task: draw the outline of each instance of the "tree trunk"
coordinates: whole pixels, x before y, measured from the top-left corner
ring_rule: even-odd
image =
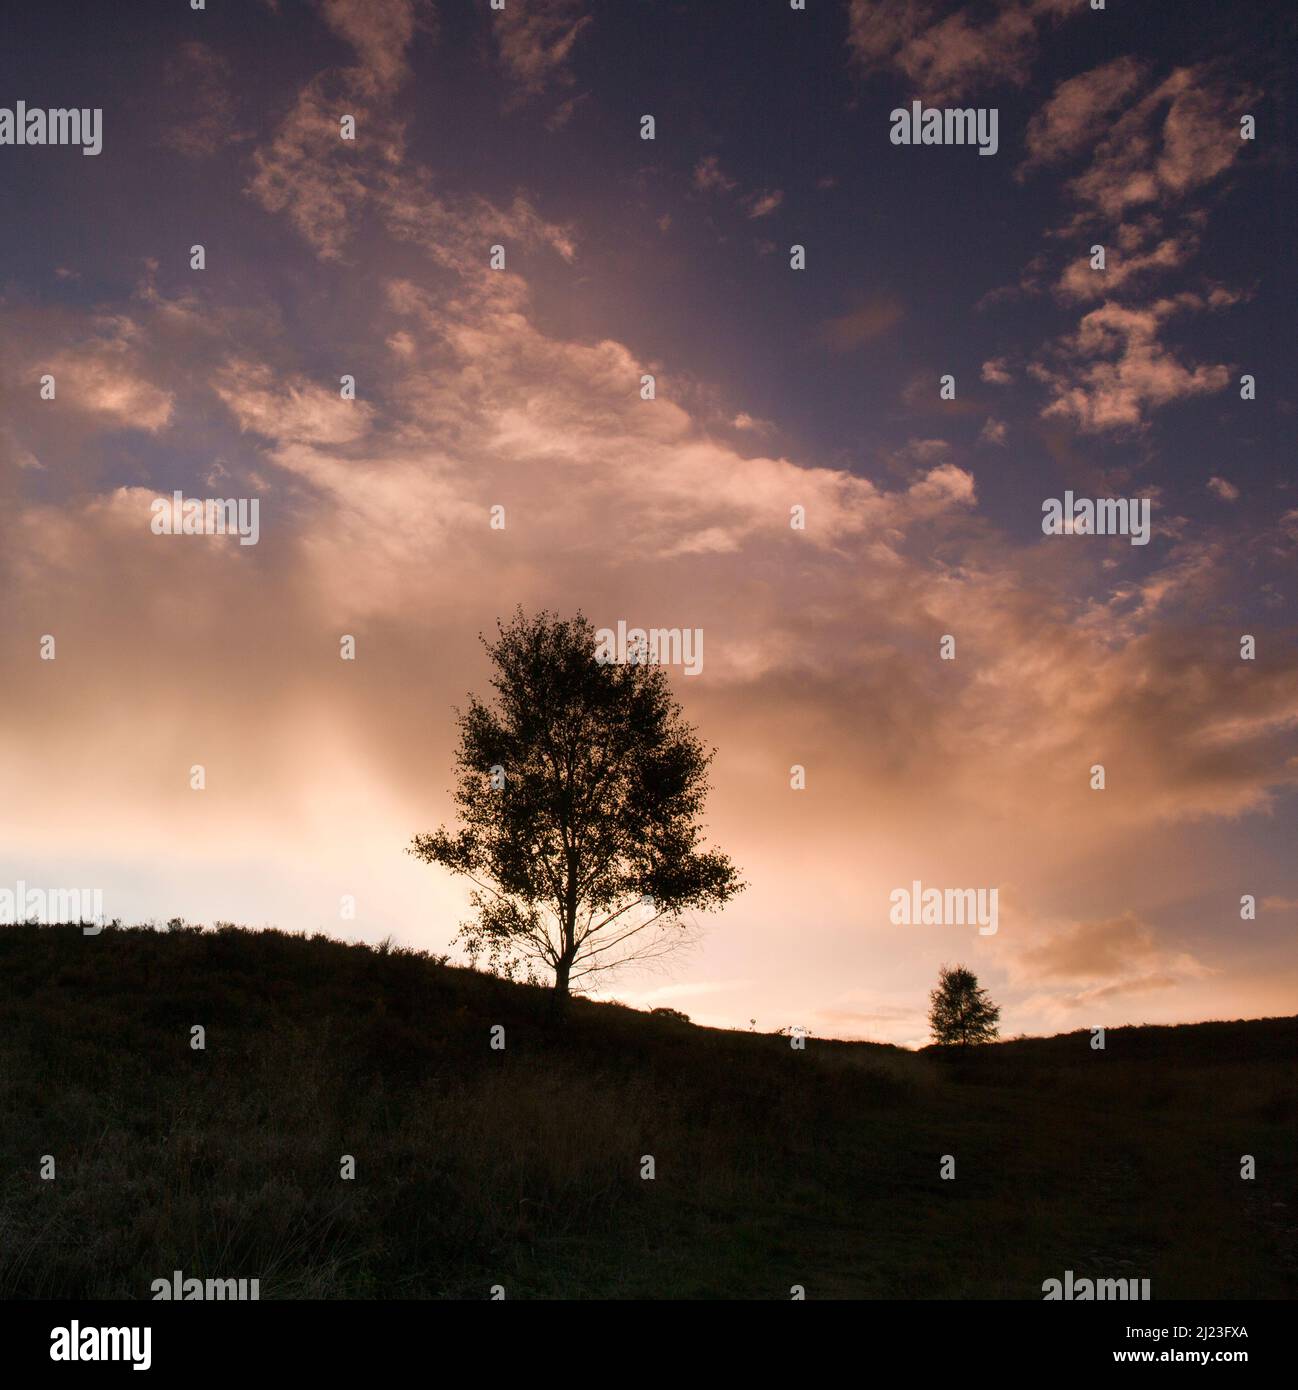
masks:
[[[561,926],[561,955],[555,966],[554,1004],[557,1017],[562,1018],[566,1015],[569,1001],[570,972],[576,952],[577,866],[576,855],[569,846],[567,850],[567,868]]]
[[[553,1017],[561,1023],[568,1016],[570,999],[569,980],[572,961],[568,956],[564,956],[555,966],[555,980],[551,998]]]
[[[566,999],[569,993],[569,980],[571,965],[571,960],[565,956],[555,965],[555,978],[554,989],[556,996]]]

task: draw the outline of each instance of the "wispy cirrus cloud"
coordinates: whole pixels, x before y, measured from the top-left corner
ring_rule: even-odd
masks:
[[[982,381],[994,385],[1003,386],[1012,384],[1014,379],[1009,369],[1006,358],[992,358],[983,362],[980,371]]]
[[[1068,420],[1087,433],[1137,429],[1147,422],[1149,411],[1178,401],[1224,389],[1232,376],[1227,363],[1191,364],[1162,340],[1163,327],[1181,313],[1220,308],[1234,302],[1234,297],[1221,290],[1204,298],[1188,293],[1160,299],[1145,307],[1128,307],[1109,302],[1085,315],[1075,331],[1053,342],[1045,359],[1031,364],[1030,373],[1049,388],[1051,396],[1042,416]]]
[[[1095,146],[1098,124],[1143,84],[1147,66],[1132,56],[1120,56],[1098,67],[1060,82],[1049,100],[1029,121],[1025,137],[1027,156],[1015,174],[1021,179],[1034,169],[1073,157]]]
[[[1238,114],[1258,94],[1211,65],[1176,68],[1163,80],[1152,81],[1148,65],[1125,56],[1062,82],[1027,127],[1028,156],[1016,172],[1020,179],[1052,164],[1084,156],[1085,164],[1063,187],[1073,210],[1052,235],[1072,243],[1083,235],[1103,249],[1103,264],[1096,261],[1094,244],[1069,259],[1053,284],[1053,293],[1064,305],[1100,301],[1074,328],[1044,345],[1029,366],[1030,375],[1050,389],[1042,417],[1068,421],[1087,434],[1142,430],[1153,412],[1179,401],[1225,389],[1231,377],[1228,363],[1195,363],[1165,338],[1173,321],[1235,305],[1243,294],[1216,283],[1170,295],[1157,293],[1156,281],[1174,271],[1185,273],[1198,253],[1208,212],[1199,198],[1243,153]],[[1020,292],[1037,293],[1045,283],[1040,259],[1021,278]],[[1106,132],[1096,143],[1089,133],[1098,122]]]
[[[875,298],[841,316],[828,320],[821,325],[820,332],[823,341],[832,351],[840,353],[851,351],[884,335],[904,318],[905,309],[900,299],[894,295],[884,295]]]
[[[409,75],[408,60],[409,49],[417,33],[434,34],[436,29],[436,11],[433,0],[317,0],[324,18],[331,29],[354,48],[358,61],[353,76],[358,88],[377,99],[387,90],[400,86]]]
[[[491,14],[501,67],[513,82],[518,99],[534,98],[552,87],[565,87],[574,81],[569,64],[573,50],[593,19],[579,0],[529,0],[527,4],[511,3]]]
[[[1069,192],[1090,215],[1115,220],[1137,207],[1169,207],[1216,180],[1238,160],[1246,147],[1240,136],[1239,116],[1258,95],[1253,89],[1236,87],[1209,66],[1179,67],[1109,125],[1088,167],[1068,183]]]
[[[778,209],[785,198],[781,189],[757,191],[744,199],[749,219],[758,219],[769,215]]]
[[[1208,975],[1212,971],[1191,952],[1167,944],[1151,924],[1132,911],[1113,918],[1052,926],[1042,938],[1017,953],[1012,966],[1025,980],[1063,985],[1060,993],[1043,997],[1042,1002],[1058,1013],[1100,1009],[1122,996],[1137,996],[1170,989]]]
[[[152,378],[136,322],[127,314],[103,317],[91,333],[79,335],[29,367],[25,377],[33,388],[47,375],[54,377],[54,388],[64,408],[93,418],[101,427],[135,429],[156,434],[172,422],[175,396]]]
[[[232,63],[209,44],[199,39],[182,43],[163,71],[163,89],[171,105],[171,114],[161,135],[161,143],[191,160],[207,159],[229,145],[243,143],[253,138],[252,130],[240,128],[233,92],[235,76]]]
[[[1021,86],[1027,81],[1038,50],[1040,30],[1081,10],[1075,0],[997,0],[988,8],[920,0],[850,0],[848,45],[857,63],[867,74],[886,69],[898,72],[912,84],[915,96],[936,103],[958,98],[995,82]]]
[[[692,180],[694,188],[700,192],[710,192],[714,191],[729,192],[737,187],[737,181],[726,174],[721,166],[719,156],[712,154],[700,157],[693,169]]]

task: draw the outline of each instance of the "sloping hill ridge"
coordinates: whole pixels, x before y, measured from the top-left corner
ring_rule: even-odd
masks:
[[[1038,1298],[1048,1277],[1150,1278],[1153,1298],[1292,1298],[1298,1289],[1298,1018],[1110,1030],[1101,1053],[1084,1033],[995,1044],[965,1058],[812,1038],[801,1052],[783,1035],[709,1030],[612,1005],[577,1001],[564,1025],[552,1021],[545,992],[409,953],[273,931],[112,928],[93,938],[74,927],[0,927],[0,1296],[148,1298],[155,1278],[259,1278],[261,1298],[486,1298],[496,1284],[511,1298],[789,1298],[796,1284],[811,1298]],[[1257,1178],[1241,1180],[1241,1156],[1253,1155]],[[944,1154],[955,1158],[955,1179],[940,1177]]]

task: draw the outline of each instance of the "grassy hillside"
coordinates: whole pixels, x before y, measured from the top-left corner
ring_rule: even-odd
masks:
[[[1113,1030],[1101,1054],[1080,1034],[994,1045],[963,1061],[882,1046],[811,1040],[801,1053],[785,1037],[703,1029],[614,1006],[577,1002],[566,1027],[551,1024],[543,992],[417,956],[274,932],[111,929],[94,939],[73,928],[0,927],[0,1295],[145,1298],[159,1276],[260,1277],[262,1297],[483,1297],[497,1283],[512,1297],[775,1297],[802,1283],[809,1297],[1037,1298],[1048,1276],[1150,1277],[1154,1297],[1292,1297],[1298,1290],[1297,1019]],[[1257,1158],[1257,1181],[1239,1179],[1244,1153]],[[956,1180],[939,1179],[941,1155],[956,1156]],[[490,1050],[489,1029],[504,1025],[506,1050]],[[341,1155],[355,1156],[356,1179],[340,1179]],[[641,1155],[654,1155],[656,1179],[641,1180]],[[39,1179],[44,1154],[55,1156],[56,1179]],[[193,1025],[206,1029],[206,1050],[190,1049]]]

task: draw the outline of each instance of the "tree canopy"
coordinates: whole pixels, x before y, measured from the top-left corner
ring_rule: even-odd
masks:
[[[941,1044],[957,1044],[964,1046],[990,1041],[998,1036],[1000,1008],[992,1003],[985,989],[981,988],[974,973],[962,966],[950,967],[940,968],[939,985],[931,993],[930,1025],[935,1041]]]
[[[638,661],[619,664],[597,660],[595,630],[581,614],[569,620],[544,612],[530,618],[520,611],[485,644],[494,667],[490,706],[472,695],[467,710],[456,711],[459,734],[453,795],[461,826],[415,836],[409,852],[471,880],[476,918],[462,924],[458,935],[473,961],[484,955],[499,973],[549,968],[559,997],[592,974],[661,957],[685,944],[691,934],[684,911],[717,909],[744,887],[726,854],[703,846],[701,817],[712,756],[685,721],[662,667]]]

